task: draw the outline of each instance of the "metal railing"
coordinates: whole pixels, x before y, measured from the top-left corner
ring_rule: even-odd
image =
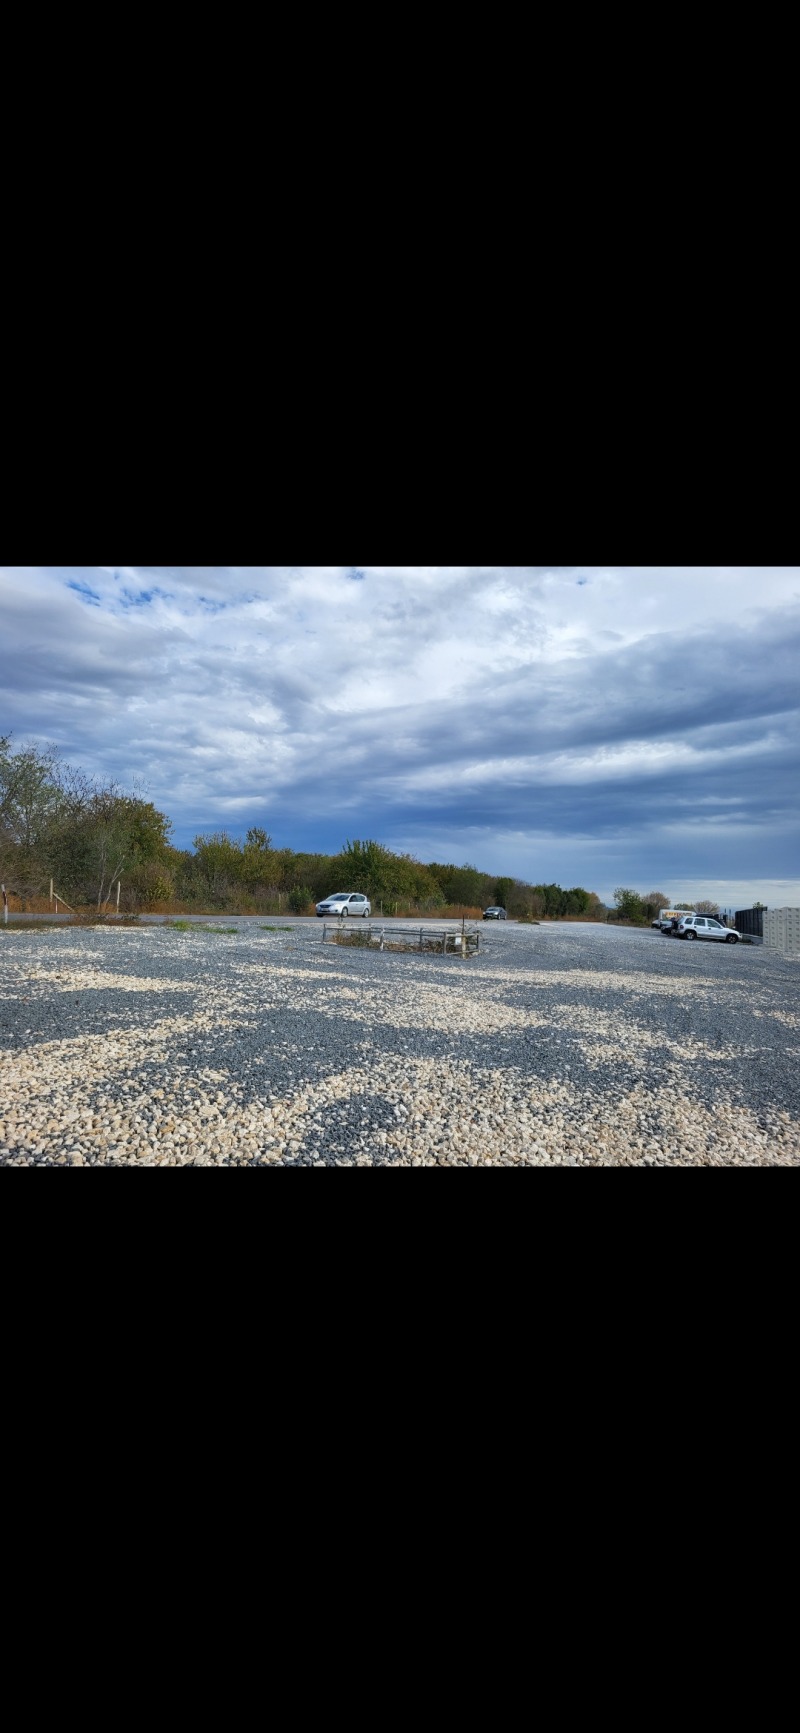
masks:
[[[408,952],[413,951],[468,956],[479,953],[481,936],[479,929],[456,928],[436,929],[428,923],[418,926],[376,924],[371,921],[366,925],[341,918],[334,922],[323,922],[322,942],[374,945],[380,951],[398,949]]]

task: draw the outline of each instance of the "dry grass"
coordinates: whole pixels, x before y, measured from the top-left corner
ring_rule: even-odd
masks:
[[[8,891],[8,905],[9,913],[42,913],[55,912],[48,896],[30,896],[23,899],[14,893]],[[58,903],[63,910],[64,906],[60,898]],[[23,910],[23,901],[25,905]]]
[[[117,928],[139,926],[139,917],[135,915],[108,915],[98,914],[96,910],[83,910],[75,914],[69,914],[57,921],[49,922],[31,919],[17,918],[7,926],[0,918],[0,933],[33,932],[44,934],[69,928],[89,929],[104,926]]]

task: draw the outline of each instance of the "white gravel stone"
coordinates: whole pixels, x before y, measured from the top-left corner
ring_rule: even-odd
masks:
[[[510,929],[471,961],[348,951],[322,972],[312,935],[287,950],[252,933],[232,941],[159,929],[12,935],[0,947],[0,1165],[200,1165],[601,1166],[798,1165],[800,1158],[798,977],[761,953],[682,946],[673,941],[584,929]]]

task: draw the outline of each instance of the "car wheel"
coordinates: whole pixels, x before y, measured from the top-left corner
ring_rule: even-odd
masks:
[[[738,942],[738,935],[734,933],[729,933],[726,938],[725,942],[728,944],[734,944]]]
[[[694,930],[690,929],[684,934],[685,940],[697,940],[697,934]]]
[[[367,918],[369,912],[368,908],[365,908],[362,912],[362,918]]]
[[[347,917],[349,913],[348,907],[343,907],[340,912],[341,917]]]

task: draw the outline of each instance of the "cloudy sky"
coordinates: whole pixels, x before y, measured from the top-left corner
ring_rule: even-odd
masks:
[[[677,901],[713,896],[727,906],[800,904],[800,826],[797,809],[800,732],[800,567],[137,567],[0,567],[0,735],[11,732],[15,743],[51,742],[85,770],[139,784],[174,823],[173,841],[187,847],[200,830],[265,826],[275,845],[332,852],[348,838],[371,837],[423,859],[473,863],[484,870],[593,889],[609,902],[616,884],[663,891]]]

